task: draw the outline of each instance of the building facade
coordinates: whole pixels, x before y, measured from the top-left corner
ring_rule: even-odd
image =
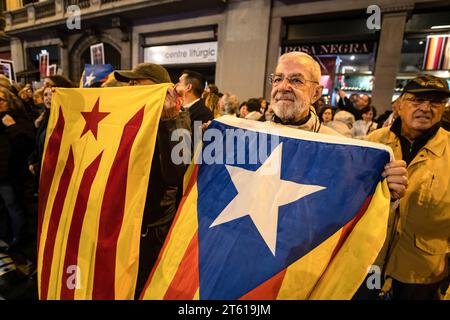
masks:
[[[86,63],[90,63],[90,47],[103,42],[105,62],[112,64],[115,69],[128,69],[140,62],[153,61],[165,65],[175,82],[183,69],[193,69],[202,72],[209,82],[215,82],[222,92],[234,92],[241,100],[261,96],[270,97],[270,87],[266,78],[273,72],[280,54],[289,51],[304,51],[316,57],[322,67],[324,94],[329,103],[334,104],[337,87],[349,92],[371,93],[373,103],[379,111],[389,109],[391,101],[406,80],[421,72],[432,73],[450,79],[446,58],[450,57],[449,33],[450,29],[450,1],[414,0],[359,0],[320,1],[304,0],[54,0],[39,1],[5,0],[6,37],[0,41],[0,57],[13,59],[18,80],[26,81],[39,80],[39,54],[44,51],[49,53],[49,63],[57,65],[59,72],[78,82]]]

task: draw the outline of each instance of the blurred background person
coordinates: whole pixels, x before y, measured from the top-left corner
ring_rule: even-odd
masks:
[[[77,87],[73,82],[64,76],[60,75],[51,75],[53,76],[49,76],[44,79],[44,87],[56,87],[69,88],[73,88]]]
[[[48,121],[49,120],[51,104],[53,92],[53,87],[76,88],[75,84],[66,78],[58,75],[48,77],[47,85],[44,86],[43,91],[43,101],[45,109],[39,122],[35,139],[35,146],[33,151],[28,158],[28,167],[30,172],[34,175],[35,187],[35,192],[38,192],[41,165],[43,154]]]
[[[10,223],[12,236],[8,246],[2,250],[7,251],[12,251],[20,248],[24,243],[26,235],[26,216],[24,207],[25,187],[25,182],[27,178],[27,158],[33,148],[34,138],[33,140],[34,129],[32,124],[28,119],[23,109],[19,109],[14,103],[11,92],[5,88],[0,87],[0,117],[1,121],[0,126],[0,196],[6,209]]]
[[[334,120],[333,111],[332,107],[328,105],[324,105],[321,110],[320,108],[319,114],[319,118],[323,125],[324,125],[333,129],[342,135],[351,138],[352,134],[350,129],[347,124],[342,121],[338,121]],[[351,117],[353,117],[352,115],[348,113]]]
[[[33,91],[31,87],[25,87],[19,91],[19,97],[21,100],[28,116],[32,121],[34,121],[39,117],[40,113],[36,106],[35,105],[33,99]]]
[[[242,105],[241,104],[240,111],[240,117],[249,120],[261,121],[265,121],[265,119],[263,115],[260,111],[261,110],[261,106],[259,100],[256,98],[251,98]]]
[[[365,139],[369,133],[370,134],[373,131],[377,129],[378,125],[377,123],[373,121],[373,120],[376,115],[376,111],[374,107],[372,106],[368,106],[361,110],[362,118],[362,120],[357,120],[353,125],[352,130],[352,134],[353,138],[360,139]]]
[[[394,121],[398,118],[399,114],[399,109],[400,97],[397,98],[397,99],[392,102],[391,106],[392,110],[387,111],[377,119],[378,127],[386,127],[392,125]],[[385,117],[386,113],[389,116]]]
[[[237,96],[231,93],[227,92],[222,95],[219,101],[219,105],[220,115],[229,115],[236,116],[236,113],[239,106],[239,104]]]
[[[261,114],[265,114],[268,108],[268,104],[266,100],[264,99],[266,98],[261,97],[258,99],[261,107],[260,110]]]
[[[326,125],[326,124],[331,122],[333,120],[333,116],[332,107],[330,106],[324,106],[320,109],[319,114],[319,118],[322,123]]]
[[[39,117],[35,119],[34,124],[35,128],[39,128],[40,125],[44,119],[45,115],[45,107],[43,97],[44,86],[34,91],[33,98],[34,104],[39,113]]]
[[[336,112],[333,119],[335,120],[333,121],[339,121],[343,123],[347,126],[347,128],[351,130],[355,122],[355,118],[354,115],[349,112],[341,110],[340,110]]]
[[[202,95],[202,98],[204,101],[205,106],[211,111],[215,119],[216,118],[220,116],[219,98],[220,99],[218,95],[219,92],[217,87],[213,84],[209,84],[205,89],[205,90]]]
[[[338,106],[340,110],[348,111],[353,114],[356,120],[362,120],[362,109],[363,109],[371,104],[371,99],[368,95],[364,94],[356,95],[351,95],[352,99],[347,98],[346,93],[342,89],[338,89],[338,94],[340,98],[338,102]]]

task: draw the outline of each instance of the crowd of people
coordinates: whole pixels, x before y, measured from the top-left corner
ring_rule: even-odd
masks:
[[[226,115],[257,121],[271,121],[294,128],[323,134],[340,135],[382,143],[392,147],[396,158],[386,166],[383,175],[387,180],[392,199],[389,233],[383,250],[377,260],[383,271],[385,285],[381,291],[384,297],[395,299],[435,299],[448,285],[448,263],[450,224],[450,195],[448,191],[450,181],[446,170],[450,161],[450,133],[443,128],[448,128],[448,101],[450,94],[446,80],[431,76],[421,76],[410,81],[399,98],[392,103],[392,109],[379,116],[368,95],[347,95],[342,90],[338,91],[339,99],[337,109],[321,102],[320,67],[308,54],[295,52],[282,55],[270,79],[272,87],[270,101],[257,97],[242,101],[232,92],[221,92],[215,84],[205,85],[205,79],[200,73],[189,70],[183,71],[176,84],[168,89],[158,130],[142,224],[139,271],[136,290],[136,298],[140,294],[160,251],[181,200],[185,164],[174,164],[170,159],[171,151],[176,142],[170,140],[172,131],[183,128],[193,132],[195,121],[200,121],[205,129],[214,118]],[[54,87],[76,87],[71,81],[60,75],[47,77],[43,87],[34,91],[29,85],[11,84],[7,78],[0,75],[0,149],[0,295],[8,296],[7,281],[21,281],[25,278],[35,284],[37,198],[39,194],[39,175],[52,96]],[[149,85],[172,82],[165,67],[151,63],[141,63],[132,70],[117,71],[106,82],[95,86]],[[12,257],[18,269],[14,273],[2,266],[1,261]],[[360,297],[370,297],[361,290]],[[32,284],[30,290],[37,290]],[[21,261],[19,255],[26,256]]]

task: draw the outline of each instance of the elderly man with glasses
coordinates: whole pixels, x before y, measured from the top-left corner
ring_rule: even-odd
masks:
[[[395,299],[432,299],[437,297],[437,291],[442,280],[448,277],[448,255],[450,251],[450,176],[449,172],[450,158],[450,133],[441,128],[441,119],[450,94],[447,82],[442,78],[426,75],[415,78],[406,84],[399,101],[399,116],[390,127],[383,128],[372,133],[367,139],[391,146],[397,159],[403,159],[407,164],[409,183],[405,196],[401,200],[396,214],[391,217],[391,230],[388,234],[388,241],[385,247],[385,273],[387,280],[382,291]]]
[[[322,125],[312,105],[315,102],[321,97],[323,86],[319,84],[321,73],[319,64],[308,54],[300,52],[291,52],[282,55],[279,60],[274,74],[269,77],[272,85],[271,96],[271,106],[274,112],[273,121],[280,124],[308,131],[333,135],[341,135],[329,127]],[[395,160],[386,165],[383,176],[387,178],[389,188],[393,199],[399,199],[404,195],[407,183],[406,163],[402,160]]]

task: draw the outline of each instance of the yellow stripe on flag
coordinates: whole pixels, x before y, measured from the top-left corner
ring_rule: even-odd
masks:
[[[49,222],[59,185],[71,147],[73,151],[74,166],[55,239],[48,288],[47,299],[60,299],[62,290],[67,290],[67,284],[61,280],[68,270],[64,270],[64,265],[69,236],[74,217],[74,210],[85,170],[97,159],[101,159],[92,184],[81,228],[76,266],[79,270],[80,287],[74,290],[74,299],[92,299],[96,251],[101,209],[107,181],[121,141],[125,126],[140,110],[144,110],[142,123],[132,145],[128,168],[123,220],[117,242],[115,273],[115,299],[133,299],[136,279],[139,250],[140,230],[151,164],[160,116],[166,92],[170,84],[159,85],[112,88],[70,89],[56,89],[53,98],[45,145],[44,156],[48,146],[48,140],[55,127],[61,107],[65,123],[57,164],[44,214],[38,255],[39,293],[41,297],[42,270],[45,246],[49,229]],[[97,101],[99,101],[98,112],[108,113],[98,124],[95,137],[92,130],[86,130],[87,121],[81,112],[91,113]]]
[[[163,299],[165,294],[171,283],[178,269],[180,263],[188,246],[198,227],[197,214],[197,199],[198,197],[197,184],[195,183],[185,202],[182,210],[179,214],[175,223],[171,228],[169,236],[166,239],[165,247],[155,270],[152,278],[142,297],[145,300],[158,300]]]
[[[277,299],[286,300],[302,300],[307,299],[310,293],[327,266],[334,250],[340,238],[343,229],[341,229],[306,255],[288,267],[278,294]]]
[[[153,158],[154,148],[156,141],[159,119],[165,97],[164,91],[162,94],[154,95],[161,100],[154,102],[154,108],[146,108],[146,114],[142,125],[142,129],[137,135],[131,155],[130,164],[140,164],[138,165],[130,165],[128,172],[127,197],[125,204],[125,213],[122,231],[119,237],[116,261],[116,299],[134,299],[134,292],[136,284],[135,276],[138,272],[139,256],[139,241],[135,239],[140,239],[142,219],[138,213],[144,210],[146,196],[149,177],[149,171],[144,168],[150,167]]]
[[[367,210],[348,237],[311,294],[310,299],[328,299],[332,300],[345,299],[351,299],[356,291],[367,275],[369,268],[375,260],[384,243],[386,237],[388,216],[390,203],[390,195],[386,179],[381,183],[379,183]]]

